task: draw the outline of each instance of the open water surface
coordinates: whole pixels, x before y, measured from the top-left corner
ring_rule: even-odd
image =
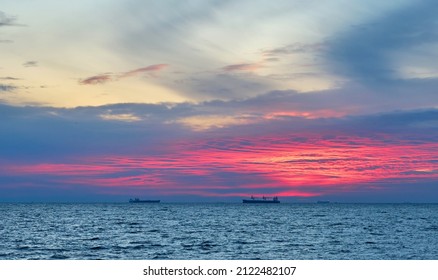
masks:
[[[149,259],[360,259],[438,259],[438,204],[292,204],[264,205],[195,203],[191,204],[131,204],[127,203],[111,204],[10,204],[2,203],[0,207],[0,259]]]

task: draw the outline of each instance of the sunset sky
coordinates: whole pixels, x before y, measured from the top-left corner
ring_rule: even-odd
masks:
[[[2,0],[0,9],[0,201],[125,201],[131,197],[158,198],[164,201],[237,201],[251,195],[279,196],[286,202],[327,200],[345,202],[438,202],[438,16],[438,6],[434,0],[365,1],[339,0],[322,1],[280,0],[190,0],[186,1],[118,0],[79,0],[75,1],[33,0]]]

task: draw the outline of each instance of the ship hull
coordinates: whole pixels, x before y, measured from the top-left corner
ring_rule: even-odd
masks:
[[[161,201],[159,200],[132,200],[128,202],[132,203],[158,203]]]
[[[260,204],[273,204],[280,203],[280,201],[278,200],[263,200],[247,199],[243,199],[243,203]]]

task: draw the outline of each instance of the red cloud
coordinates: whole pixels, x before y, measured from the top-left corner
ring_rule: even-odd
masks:
[[[298,139],[293,135],[267,135],[250,139],[240,138],[218,139],[214,144],[211,139],[187,143],[180,142],[169,146],[167,152],[159,155],[127,155],[92,157],[86,157],[77,162],[12,165],[4,164],[0,175],[6,174],[21,177],[31,175],[45,176],[54,183],[74,186],[81,185],[90,186],[123,194],[130,188],[165,195],[193,194],[205,196],[240,196],[259,195],[307,197],[346,192],[365,191],[377,183],[383,189],[396,183],[409,182],[428,182],[438,180],[438,171],[434,161],[438,145],[434,143],[412,143],[402,140],[388,144],[384,139],[377,139],[340,134],[335,137],[327,138],[311,134],[299,134],[306,139]]]

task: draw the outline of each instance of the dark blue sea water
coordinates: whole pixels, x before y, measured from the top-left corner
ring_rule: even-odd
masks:
[[[0,204],[0,259],[180,259],[406,259],[438,259],[438,204],[289,204],[267,205],[225,204],[173,204],[167,203],[138,205],[126,203],[114,204]]]

